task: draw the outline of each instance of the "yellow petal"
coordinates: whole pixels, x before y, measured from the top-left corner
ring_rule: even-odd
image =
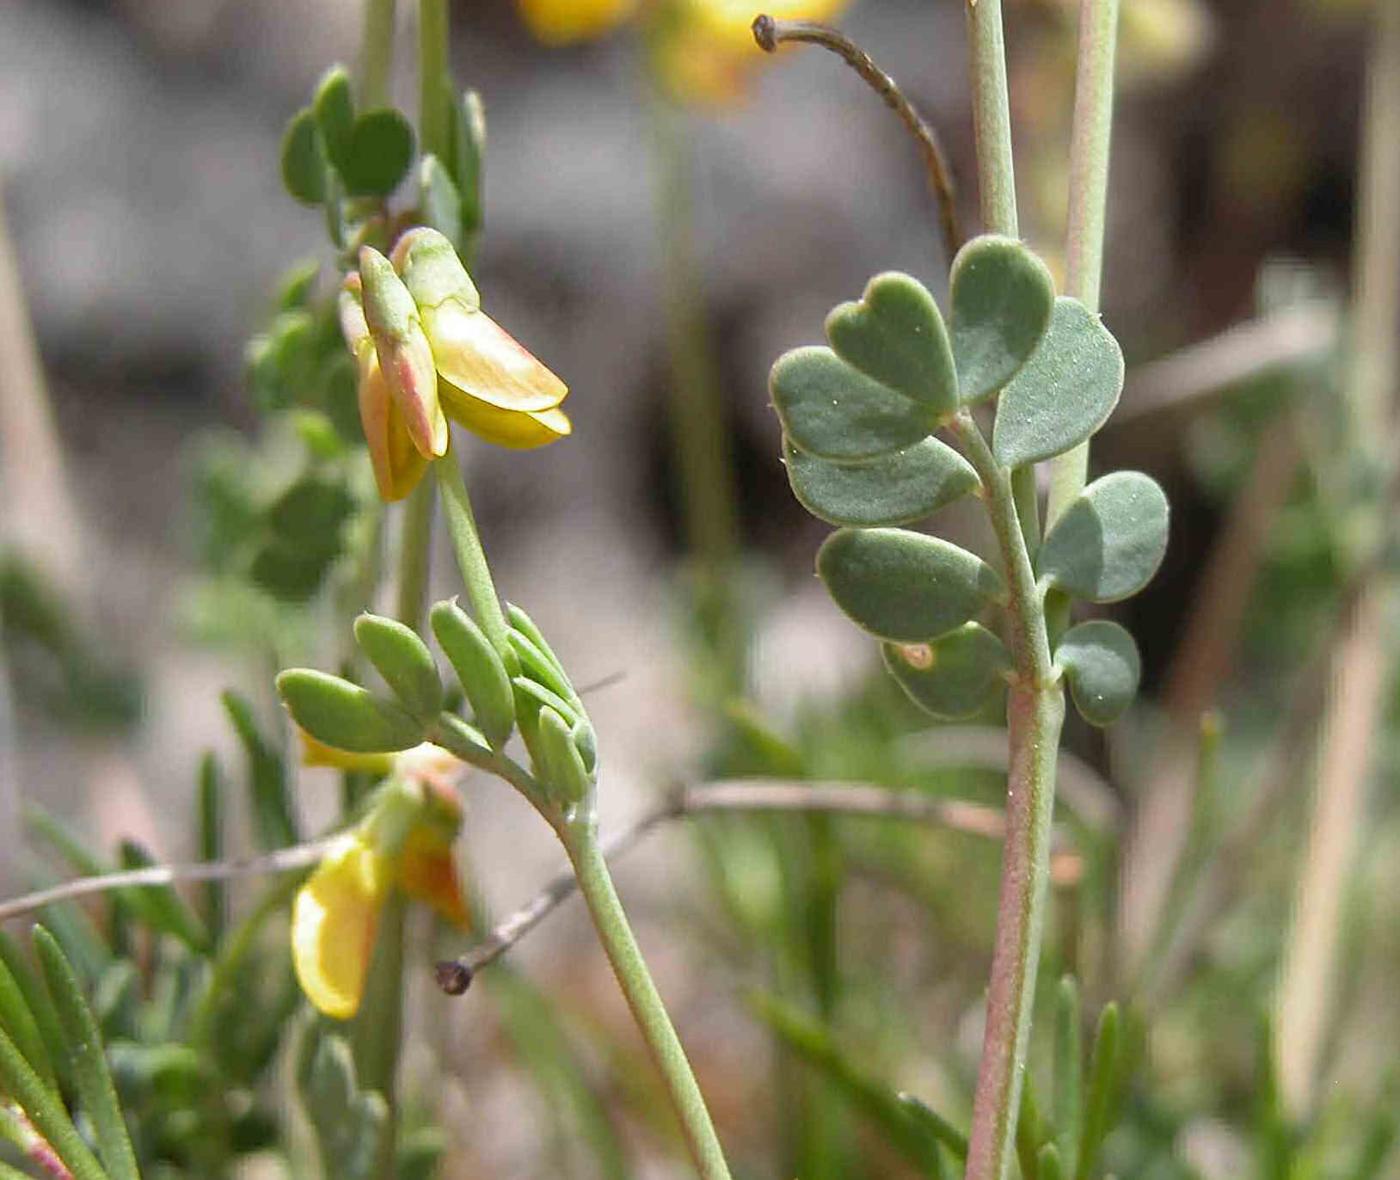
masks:
[[[601,36],[629,19],[637,9],[637,0],[520,0],[519,7],[523,19],[533,35],[546,44],[557,46]]]
[[[385,859],[356,833],[338,839],[296,896],[292,917],[291,936],[294,967],[302,990],[321,1013],[336,1019],[349,1019],[358,1011],[373,950],[378,917],[389,882],[389,870]]]
[[[416,828],[409,836],[401,854],[398,884],[407,896],[430,906],[443,918],[462,929],[469,928],[470,920],[449,841],[432,829]]]
[[[302,752],[301,765],[308,767],[325,767],[343,770],[362,770],[380,774],[386,774],[394,765],[395,755],[391,753],[358,753],[341,750],[322,743],[303,730],[298,729]]]
[[[362,347],[359,354],[359,412],[380,496],[387,501],[401,500],[413,489],[426,470],[427,460],[419,451],[409,436],[397,403],[392,398],[374,347]]]
[[[487,442],[513,449],[531,449],[547,445],[571,433],[571,423],[563,411],[556,408],[535,412],[524,412],[504,410],[475,398],[444,382],[442,389],[442,401],[449,415]]]
[[[567,385],[482,311],[469,309],[464,303],[450,298],[435,308],[424,310],[423,316],[439,374],[449,383],[479,400],[507,411],[537,411],[555,407],[567,396]]]

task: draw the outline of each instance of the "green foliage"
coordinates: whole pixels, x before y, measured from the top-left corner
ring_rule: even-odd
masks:
[[[395,620],[367,613],[355,619],[354,632],[357,643],[407,711],[424,723],[431,721],[442,708],[443,690],[436,665],[427,646],[412,629]]]
[[[1045,537],[1037,558],[1037,573],[1071,595],[1097,602],[1115,602],[1136,594],[1153,578],[1164,556],[1168,537],[1168,504],[1162,490],[1150,477],[1134,471],[1116,471],[1093,482],[1070,504]]]
[[[901,643],[927,643],[958,627],[1006,593],[997,571],[972,554],[944,540],[895,529],[841,529],[828,538],[817,555],[817,571],[837,605],[860,627],[878,638]]]
[[[297,1084],[300,1097],[316,1137],[323,1176],[346,1180],[373,1180],[379,1173],[379,1160],[388,1118],[386,1102],[380,1093],[362,1091],[358,1082],[352,1053],[346,1038],[313,1022],[304,1032],[297,1060]]]
[[[288,669],[277,676],[277,690],[293,720],[312,737],[333,748],[355,753],[377,753],[409,749],[424,740],[425,728],[423,723],[399,705],[341,678],[309,669]]]
[[[927,289],[908,275],[892,272],[872,277],[860,301],[840,305],[829,314],[824,328],[835,355],[862,373],[940,416],[951,412],[957,405],[957,379],[946,329],[936,304]]]
[[[102,1161],[113,1180],[140,1180],[134,1152],[103,1051],[99,1029],[72,968],[54,938],[42,927],[34,931],[34,947],[50,994],[53,999],[68,1051],[68,1063],[80,1104],[92,1121],[97,1145]]]
[[[938,509],[969,494],[978,487],[977,475],[958,453],[930,436],[904,449],[869,460],[837,463],[812,456],[787,442],[784,460],[795,497],[813,516],[835,525],[870,527],[905,524],[928,516]]]
[[[771,996],[754,996],[753,1009],[784,1044],[830,1081],[847,1102],[880,1129],[889,1145],[927,1175],[941,1174],[941,1152],[947,1150],[960,1159],[966,1157],[967,1141],[951,1125],[924,1106],[906,1098],[869,1077],[834,1040],[826,1029],[799,1011]]]
[[[288,786],[285,758],[279,742],[265,735],[248,700],[232,690],[226,690],[220,698],[246,756],[248,796],[255,835],[263,849],[274,849],[297,843],[298,833]]]
[[[1050,322],[1054,298],[1053,280],[1043,262],[1020,242],[997,235],[983,235],[962,246],[952,264],[950,281],[951,335],[959,386],[959,399],[964,405],[979,402],[1003,388],[1032,354]]]
[[[810,455],[836,461],[866,460],[908,448],[932,433],[938,426],[940,414],[936,407],[911,398],[866,375],[838,357],[830,348],[808,347],[788,352],[774,365],[770,379],[770,393],[788,441]]]
[[[58,587],[19,553],[0,546],[0,654],[9,669],[9,678],[19,701],[65,722],[100,730],[121,730],[135,723],[141,712],[141,687],[133,674],[118,667],[107,644],[81,624]]]
[[[1091,620],[1071,627],[1059,641],[1055,653],[1056,664],[1065,672],[1075,705],[1085,720],[1094,725],[1105,726],[1117,719],[1128,706],[1136,694],[1140,678],[1140,661],[1133,637],[1118,624],[1105,620]]]
[[[312,104],[295,113],[283,136],[281,159],[282,175],[287,191],[305,205],[339,205],[342,190],[351,197],[383,198],[391,193],[403,178],[412,162],[415,140],[411,124],[396,110],[385,108],[356,113],[348,73],[338,65],[324,75],[315,92]]]
[[[472,713],[472,720],[491,747],[499,747],[508,739],[515,726],[515,706],[513,685],[504,662],[476,622],[454,600],[437,603],[430,613],[431,626],[438,644],[452,665]]]
[[[949,720],[971,717],[980,711],[1011,670],[1011,660],[1001,640],[979,623],[969,622],[932,642],[913,645],[883,644],[882,651],[885,664],[895,679],[915,703],[935,717]]]
[[[1124,362],[1117,342],[1098,317],[1074,299],[1057,297],[1049,325],[1034,351],[999,394],[992,444],[997,460],[1010,469],[1053,457],[1085,441],[1103,425],[1116,405],[1123,386]]]

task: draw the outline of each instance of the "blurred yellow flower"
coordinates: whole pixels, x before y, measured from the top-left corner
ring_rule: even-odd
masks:
[[[464,928],[469,919],[451,847],[463,820],[460,801],[448,779],[457,762],[438,747],[424,745],[394,757],[394,772],[380,790],[363,822],[333,841],[313,873],[297,893],[293,907],[291,934],[293,962],[300,987],[319,1012],[336,1019],[350,1019],[359,1009],[373,952],[380,914],[393,889],[401,890],[407,898],[427,904],[446,920]]]
[[[559,407],[569,391],[564,383],[481,310],[478,293],[449,240],[437,231],[419,227],[402,236],[389,260],[369,246],[360,251],[358,272],[347,276],[339,305],[342,332],[358,367],[359,410],[379,491],[384,500],[400,500],[414,488],[430,460],[447,453],[449,417],[491,443],[517,449],[541,447],[571,433],[571,423]]]
[[[673,96],[685,101],[716,104],[733,102],[745,94],[750,78],[764,56],[754,42],[751,27],[755,16],[764,11],[778,19],[832,20],[848,7],[849,0],[776,0],[767,4],[754,0],[519,0],[521,15],[528,28],[543,43],[556,46],[602,36],[635,17],[644,20],[655,73]]]

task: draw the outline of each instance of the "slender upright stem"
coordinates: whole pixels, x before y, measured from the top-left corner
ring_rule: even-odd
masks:
[[[1000,0],[966,0],[967,21],[971,54],[970,67],[981,215],[986,230],[1014,237],[1019,234],[1015,189],[1007,73]]]
[[[952,427],[983,484],[989,513],[1002,555],[1010,594],[1011,646],[1016,671],[1008,697],[1009,763],[1005,844],[998,918],[988,992],[985,1034],[973,1109],[965,1180],[1004,1180],[1015,1154],[1015,1131],[1033,1011],[1035,985],[1047,902],[1057,753],[1064,712],[1063,691],[1052,664],[1042,603],[1026,546],[1008,471],[998,464],[970,414],[962,412]]]
[[[363,17],[360,70],[360,98],[363,105],[371,108],[385,105],[389,98],[389,82],[392,69],[396,11],[396,0],[366,0]]]
[[[1069,206],[1066,247],[1066,293],[1096,312],[1099,306],[1112,121],[1119,0],[1081,0],[1077,76],[1070,159]],[[1048,529],[1083,488],[1087,477],[1089,443],[1084,442],[1052,461],[1047,516]]]
[[[423,617],[427,594],[431,552],[431,540],[434,503],[434,487],[429,481],[420,481],[404,505],[401,527],[398,574],[396,593],[396,619],[416,629]]]
[[[702,1180],[730,1180],[730,1173],[699,1085],[629,924],[609,872],[605,857],[592,825],[561,828],[561,837],[576,873],[580,889],[614,973],[670,1095],[691,1154]]]
[[[450,449],[447,454],[435,461],[433,465],[442,494],[444,511],[454,552],[464,583],[468,600],[476,620],[498,651],[508,650],[507,632],[508,627],[480,539],[468,493],[454,453]]]
[[[452,100],[452,88],[449,62],[450,42],[450,20],[447,0],[419,0],[419,61],[420,83],[419,133],[423,153],[444,157],[450,149],[449,107]]]
[[[697,605],[711,637],[727,693],[738,690],[742,678],[744,638],[732,578],[734,561],[740,546],[733,463],[711,337],[705,320],[702,279],[695,248],[688,138],[678,122],[686,116],[659,92],[659,82],[651,80],[650,92],[656,167],[656,203],[670,368],[669,424],[675,464],[674,475],[686,545],[696,576]]]

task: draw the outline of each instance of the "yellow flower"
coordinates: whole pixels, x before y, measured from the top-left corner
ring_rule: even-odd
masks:
[[[320,1012],[335,1019],[348,1020],[358,1011],[373,953],[380,912],[393,890],[401,890],[408,898],[428,904],[446,920],[465,928],[469,919],[451,847],[462,822],[461,803],[446,776],[457,762],[437,747],[423,745],[394,758],[394,775],[385,782],[362,823],[330,843],[319,865],[297,893],[292,913],[291,940],[294,967],[301,989]]]
[[[380,494],[385,500],[400,500],[415,487],[430,460],[447,453],[449,416],[489,442],[516,449],[540,447],[571,433],[569,420],[559,407],[569,391],[564,383],[481,310],[478,293],[449,240],[435,230],[420,228],[403,235],[389,260],[369,246],[360,251],[359,272],[348,276],[340,300],[341,329],[358,367],[359,412]]]
[[[714,104],[730,103],[743,97],[753,74],[764,56],[755,43],[750,25],[759,11],[767,12],[778,19],[832,20],[848,6],[850,0],[779,0],[760,6],[749,0],[647,0],[643,11],[641,0],[518,0],[523,20],[532,33],[545,44],[556,46],[602,36],[637,15],[648,23],[648,40],[656,75],[674,96],[685,101]]]
[[[536,38],[547,45],[560,46],[600,37],[632,18],[638,6],[638,0],[520,0],[520,13],[527,27]]]

